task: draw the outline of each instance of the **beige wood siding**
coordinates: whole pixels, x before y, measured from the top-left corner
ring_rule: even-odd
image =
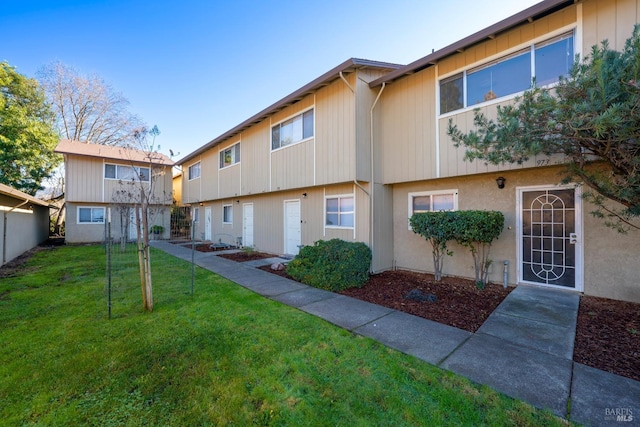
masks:
[[[356,180],[371,182],[371,109],[379,92],[380,88],[373,90],[369,88],[368,83],[369,82],[383,76],[386,73],[375,70],[366,69],[364,70],[359,70],[355,81],[356,95],[355,105],[356,113]]]
[[[200,200],[211,200],[219,197],[218,179],[219,177],[218,172],[219,160],[218,149],[210,150],[202,154],[201,159],[201,179]]]
[[[73,202],[77,201],[84,202],[103,202],[103,184],[104,180],[103,176],[104,172],[103,167],[103,163],[101,159],[96,159],[66,155],[67,159],[65,165],[66,183],[66,192],[65,196],[67,202]]]
[[[241,152],[241,168],[242,172],[241,181],[241,193],[245,195],[265,193],[270,189],[269,185],[270,181],[269,174],[270,170],[269,166],[270,148],[270,131],[269,122],[265,121],[252,127],[242,133]]]
[[[635,24],[640,22],[640,2],[637,0],[590,0],[583,3],[583,22],[584,26],[583,37],[583,54],[589,54],[592,46],[599,45],[604,40],[608,40],[609,47],[619,51],[623,49],[626,39],[630,37]]]
[[[320,185],[324,184],[348,181],[352,181],[355,177],[356,154],[355,145],[356,132],[355,125],[355,95],[342,80],[338,79],[329,85],[319,90],[316,95],[315,125],[316,135],[316,183]],[[356,73],[345,76],[353,88],[356,83]]]
[[[104,163],[130,166],[125,163],[94,158],[68,155],[66,163],[66,198],[67,202],[96,203],[109,202],[125,198],[130,200],[132,196],[122,194],[123,190],[130,191],[127,185],[117,180],[104,178]],[[162,174],[157,174],[157,169],[152,170],[155,177],[153,200],[162,203],[171,203],[172,187],[171,169],[167,166]],[[134,193],[139,194],[139,183],[135,183]],[[149,164],[134,164],[134,166],[149,167]],[[148,189],[148,184],[143,184]]]
[[[271,190],[276,191],[314,185],[314,140],[312,139],[307,141],[295,144],[272,152],[270,157],[271,161]]]
[[[200,156],[198,158],[188,163],[182,165],[183,170],[182,189],[183,198],[182,201],[185,204],[195,203],[201,201],[201,194],[202,176],[198,178],[194,179],[189,179],[189,168],[199,162],[201,163],[201,168],[202,170],[202,165]]]
[[[388,86],[383,93],[375,110],[380,132],[379,136],[381,144],[376,141],[376,168],[382,168],[382,182],[391,183],[436,177],[435,127],[436,105],[434,68],[432,67],[423,71],[400,80]]]

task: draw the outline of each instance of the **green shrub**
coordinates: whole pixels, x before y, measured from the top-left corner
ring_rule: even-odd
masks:
[[[299,254],[289,263],[286,270],[288,274],[296,280],[311,286],[332,291],[337,291],[354,287],[362,287],[368,279],[372,255],[369,247],[362,242],[349,242],[338,239],[333,239],[328,241],[319,240],[312,246],[306,246],[301,249]]]
[[[445,211],[439,211],[435,212],[426,212],[414,214],[410,219],[410,224],[412,229],[415,233],[420,235],[432,244],[432,253],[434,265],[434,275],[436,281],[441,281],[442,277],[442,271],[445,255],[451,256],[453,252],[447,249],[447,241],[454,240],[454,235],[455,227],[454,223],[455,219],[455,212]]]
[[[469,210],[456,212],[454,238],[457,242],[471,251],[474,260],[475,278],[476,284],[481,290],[488,281],[488,270],[492,262],[489,258],[489,253],[492,241],[498,238],[502,231],[504,226],[504,215],[498,211]]]

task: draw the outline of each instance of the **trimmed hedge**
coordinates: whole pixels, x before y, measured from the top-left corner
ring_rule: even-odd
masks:
[[[304,246],[296,257],[287,265],[286,272],[296,280],[317,288],[333,291],[337,291],[354,287],[362,287],[367,281],[369,277],[369,271],[372,257],[370,248],[362,242],[349,242],[338,239],[332,239],[328,241],[319,240],[312,246]]]

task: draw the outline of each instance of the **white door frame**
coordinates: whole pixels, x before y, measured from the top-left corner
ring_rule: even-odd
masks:
[[[253,224],[254,218],[254,203],[243,203],[243,210],[242,215],[243,219],[242,226],[242,242],[243,246],[254,247],[254,228]],[[251,228],[247,230],[247,217],[248,207],[251,207],[251,222]],[[250,235],[250,239],[248,238]]]
[[[291,199],[289,200],[284,200],[284,211],[283,219],[284,227],[284,249],[283,253],[289,255],[297,255],[299,251],[299,246],[301,243],[301,227],[300,223],[301,217],[301,206],[300,199]],[[296,204],[298,208],[298,221],[297,228],[298,232],[297,241],[298,242],[296,246],[292,251],[288,251],[288,241],[292,239],[290,239],[288,223],[287,206]]]
[[[584,288],[584,234],[583,227],[582,196],[581,187],[571,184],[566,185],[544,185],[516,187],[516,213],[517,277],[518,283],[582,292]],[[575,193],[575,206],[574,210],[575,220],[575,224],[574,231],[577,238],[575,244],[575,284],[573,288],[565,286],[547,284],[525,281],[523,278],[523,246],[522,242],[523,238],[522,197],[524,192],[531,191],[558,190],[563,190],[565,189],[573,189]]]

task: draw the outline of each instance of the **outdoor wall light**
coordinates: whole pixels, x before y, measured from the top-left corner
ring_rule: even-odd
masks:
[[[240,202],[240,200],[236,200],[236,203],[239,204]]]
[[[204,204],[205,203],[201,202],[200,201],[199,206],[204,206]]]
[[[499,189],[503,189],[505,186],[506,179],[503,177],[501,176],[496,179],[496,182]]]
[[[302,193],[302,197],[305,198],[307,197],[307,193],[305,192],[306,193]]]

